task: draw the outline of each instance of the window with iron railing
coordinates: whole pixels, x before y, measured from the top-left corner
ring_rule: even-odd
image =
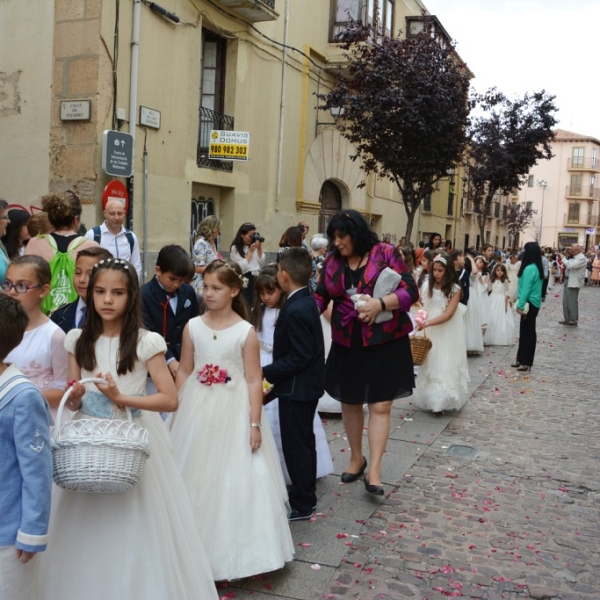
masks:
[[[567,222],[569,224],[578,224],[580,219],[580,203],[570,203],[568,211]]]
[[[574,147],[572,153],[572,167],[582,167],[584,160],[584,147]]]
[[[198,142],[197,155],[197,165],[231,172],[233,168],[233,161],[210,160],[208,157],[211,130],[233,130],[234,120],[232,116],[223,114],[225,88],[224,90],[226,54],[227,44],[226,40],[203,28],[202,33],[202,52]]]
[[[570,184],[569,195],[574,196],[581,196],[583,179],[582,175],[578,174],[579,175],[571,175]]]

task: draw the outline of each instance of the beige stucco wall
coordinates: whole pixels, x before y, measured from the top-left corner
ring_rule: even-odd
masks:
[[[39,197],[48,191],[49,163],[50,102],[52,78],[52,60],[54,5],[53,0],[0,1],[0,191],[0,195],[11,203],[23,205],[26,209],[33,205],[39,206]]]

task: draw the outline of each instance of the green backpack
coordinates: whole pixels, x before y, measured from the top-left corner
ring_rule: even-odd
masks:
[[[71,256],[71,252],[81,244],[86,241],[86,237],[80,236],[73,240],[69,245],[66,252],[59,252],[55,240],[51,235],[44,236],[53,249],[55,253],[53,257],[49,262],[51,273],[51,284],[49,294],[42,299],[41,310],[47,315],[59,307],[74,301],[78,296],[73,283],[73,278],[75,271],[75,262]]]

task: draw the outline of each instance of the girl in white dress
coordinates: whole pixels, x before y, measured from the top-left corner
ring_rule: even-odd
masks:
[[[65,333],[42,312],[40,307],[43,299],[50,292],[51,272],[48,262],[39,256],[29,255],[14,258],[8,268],[5,281],[1,284],[3,290],[19,301],[29,316],[29,322],[23,340],[6,358],[6,362],[15,364],[25,376],[29,378],[43,394],[52,410],[54,417],[66,385],[68,356],[64,346]]]
[[[260,355],[261,367],[273,363],[273,338],[277,317],[282,306],[285,301],[285,295],[277,281],[277,267],[265,267],[255,280],[254,299],[251,321],[257,333],[260,347]],[[315,413],[313,424],[317,455],[317,478],[323,477],[333,472],[333,464],[323,425],[318,413]],[[274,399],[265,405],[263,409],[268,418],[272,433],[278,450],[280,462],[286,484],[291,485],[282,449],[279,421],[279,412],[278,399]]]
[[[204,299],[209,310],[203,315],[190,320],[184,331],[181,358],[176,380],[181,406],[171,423],[174,456],[187,487],[196,513],[199,530],[216,580],[233,580],[279,569],[293,558],[294,548],[287,519],[287,493],[268,419],[263,419],[262,403],[263,395],[259,342],[253,327],[247,321],[247,308],[240,295],[244,282],[236,264],[217,260],[208,265],[204,273]]]
[[[490,311],[489,300],[489,288],[488,261],[482,256],[477,256],[475,260],[478,272],[477,277],[477,282],[478,296],[480,304],[480,316],[483,333],[487,329]]]
[[[521,264],[521,262],[517,260],[517,255],[511,254],[509,258],[509,262],[506,264],[507,274],[509,281],[509,299],[511,304],[515,304],[517,299],[518,279],[518,274]]]
[[[74,329],[66,336],[65,345],[69,353],[69,378],[74,380],[68,407],[79,411],[74,418],[124,418],[124,406],[130,407],[134,420],[149,431],[150,451],[140,482],[131,491],[119,493],[81,493],[54,487],[48,549],[40,558],[39,598],[43,600],[130,600],[201,599],[218,600],[209,564],[194,522],[193,510],[184,484],[172,458],[169,436],[157,411],[174,411],[177,407],[177,393],[164,356],[166,345],[161,335],[141,329],[140,293],[137,274],[132,264],[119,259],[105,259],[94,267],[88,286],[88,309],[83,329]],[[78,384],[77,379],[100,376],[107,380],[108,385]],[[146,397],[145,388],[149,373],[159,391]]]
[[[419,408],[439,413],[445,410],[461,409],[468,397],[469,374],[466,354],[465,331],[463,319],[465,308],[460,302],[461,288],[457,282],[454,266],[445,255],[437,255],[433,260],[433,264],[428,283],[421,290],[422,302],[427,313],[427,320],[423,325],[417,324],[418,331],[427,327],[427,334],[433,345],[420,369],[416,384],[414,404]]]
[[[482,354],[484,350],[483,333],[481,319],[478,278],[479,273],[474,259],[471,255],[467,254],[467,259],[471,265],[471,269],[469,277],[470,291],[466,314],[466,349],[468,355]]]
[[[515,342],[514,319],[514,315],[510,306],[510,286],[507,274],[507,270],[504,264],[499,263],[495,266],[491,277],[490,288],[491,292],[489,296],[490,306],[490,311],[488,325],[484,338],[485,345],[511,345]]]

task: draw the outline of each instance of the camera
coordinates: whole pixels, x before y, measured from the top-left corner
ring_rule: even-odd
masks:
[[[256,232],[252,235],[252,242],[256,242],[257,241],[264,244],[265,238],[260,235],[260,233]]]

